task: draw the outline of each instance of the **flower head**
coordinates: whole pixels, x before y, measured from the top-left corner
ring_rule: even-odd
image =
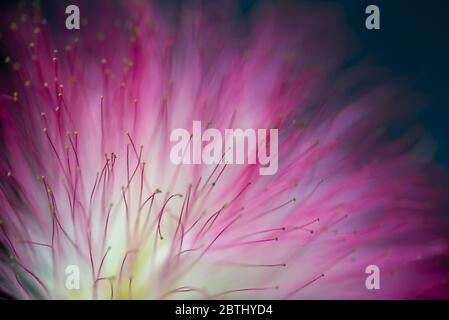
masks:
[[[400,114],[396,110],[414,105],[418,99],[401,84],[388,78],[380,69],[361,62],[345,69],[353,44],[335,7],[271,8],[257,11],[246,26],[233,19],[233,6],[208,6],[166,10],[149,3],[134,0],[122,5],[102,1],[82,11],[81,30],[67,31],[59,19],[51,20],[38,8],[13,10],[1,31],[7,48],[6,75],[1,78],[0,233],[1,253],[0,292],[15,298],[143,298],[160,299],[183,298],[389,298],[448,297],[447,268],[441,262],[448,252],[447,223],[439,212],[444,208],[442,175],[436,167],[420,160],[412,148],[418,134],[414,131],[394,141],[384,131]],[[191,129],[193,121],[202,121],[203,129],[210,127],[223,131],[227,128],[277,128],[279,133],[278,170],[275,175],[259,175],[260,164],[233,165],[173,164],[170,160],[170,133],[177,128]],[[382,272],[382,290],[370,291],[365,286],[365,267],[376,264]],[[67,267],[80,268],[80,290],[67,289]]]

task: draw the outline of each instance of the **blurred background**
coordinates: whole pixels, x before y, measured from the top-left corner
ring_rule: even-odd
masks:
[[[360,48],[353,60],[368,59],[387,68],[391,73],[393,77],[401,79],[417,93],[425,98],[425,105],[413,119],[407,119],[407,123],[389,129],[392,136],[400,136],[402,132],[411,126],[420,127],[424,132],[425,140],[422,146],[422,152],[437,162],[449,167],[449,25],[446,20],[449,15],[449,1],[444,0],[290,0],[236,0],[237,8],[236,18],[243,26],[254,11],[265,4],[288,5],[294,5],[298,3],[329,4],[339,7],[345,18],[347,23],[358,39]],[[372,4],[377,5],[380,9],[381,30],[366,30],[365,25],[365,8]],[[172,0],[155,0],[162,9],[166,8],[172,13],[192,3],[208,4],[208,1]],[[40,3],[47,18],[51,21],[59,13],[54,10],[55,0],[41,0]],[[17,6],[20,1],[0,1],[0,13],[8,6]],[[57,0],[58,4],[62,5],[77,4],[77,0]],[[96,6],[102,2],[96,0],[91,5]],[[0,63],[0,72],[3,72],[4,65]],[[222,0],[224,6],[230,3],[226,0]],[[397,106],[402,109],[406,106]]]
[[[393,76],[403,79],[415,91],[425,97],[425,105],[414,120],[416,125],[423,127],[426,138],[425,152],[431,156],[439,163],[449,167],[449,25],[448,21],[449,13],[449,0],[322,0],[310,2],[316,3],[320,2],[334,4],[340,7],[350,28],[354,31],[360,42],[361,51],[357,53],[359,59],[368,58],[373,60],[389,69]],[[365,8],[371,4],[379,6],[381,30],[367,30],[365,26]],[[240,0],[242,16],[250,14],[253,9],[267,1],[259,0]],[[391,135],[400,135],[403,127],[391,128]],[[299,1],[268,1],[271,2],[286,2],[290,3]]]

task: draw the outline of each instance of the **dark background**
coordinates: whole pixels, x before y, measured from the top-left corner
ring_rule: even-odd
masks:
[[[365,50],[369,50],[381,63],[385,65],[396,75],[412,78],[411,85],[430,98],[429,105],[427,109],[421,113],[418,120],[437,143],[435,159],[449,166],[449,32],[449,0],[423,0],[419,1],[409,0],[388,0],[378,1],[356,0],[339,0],[346,12],[348,20],[363,43]],[[375,4],[379,6],[381,19],[381,30],[367,31],[364,24],[364,10],[368,4]]]
[[[449,0],[312,0],[312,2],[336,3],[343,8],[348,23],[362,43],[362,53],[373,57],[381,64],[387,67],[394,76],[405,78],[410,86],[419,93],[423,94],[428,100],[426,108],[418,115],[417,122],[424,127],[426,132],[436,144],[434,159],[441,164],[449,167],[449,21]],[[380,10],[380,30],[367,30],[365,26],[365,9],[370,4],[377,5]],[[241,0],[241,9],[243,14],[249,13],[256,6],[267,1],[257,0]]]

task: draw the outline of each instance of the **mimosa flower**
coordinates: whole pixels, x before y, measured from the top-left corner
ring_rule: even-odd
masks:
[[[0,82],[0,268],[0,291],[3,296],[24,299],[164,299],[187,298],[216,299],[238,298],[271,299],[332,298],[415,298],[448,297],[446,256],[448,251],[444,172],[415,152],[420,132],[413,130],[397,139],[389,138],[388,127],[418,105],[418,97],[379,68],[362,61],[350,60],[355,46],[336,8],[313,6],[257,9],[246,24],[233,15],[233,6],[192,6],[176,11],[141,1],[85,3],[81,7],[81,30],[66,30],[64,8],[52,9],[53,15],[25,7],[4,14],[2,33],[4,69]],[[193,121],[201,121],[204,128],[278,129],[278,171],[272,175],[259,175],[260,164],[173,164],[170,160],[170,133],[179,127],[191,131]],[[381,275],[380,290],[367,290],[365,267],[377,264]],[[79,270],[79,289],[67,287],[68,270]]]

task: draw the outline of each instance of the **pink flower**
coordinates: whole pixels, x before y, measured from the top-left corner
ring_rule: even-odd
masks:
[[[416,106],[417,98],[400,83],[389,78],[382,69],[363,62],[343,70],[355,47],[335,7],[261,8],[246,26],[233,19],[233,6],[193,6],[176,12],[135,0],[115,8],[110,2],[81,5],[81,30],[64,29],[64,7],[52,8],[57,20],[46,20],[39,9],[20,8],[9,14],[1,33],[7,46],[6,73],[0,80],[1,149],[0,238],[0,291],[6,296],[29,299],[209,298],[338,299],[354,298],[373,299],[448,297],[447,253],[448,247],[445,195],[444,172],[419,157],[412,148],[420,133],[415,130],[393,142],[383,130],[407,109]],[[191,130],[193,120],[222,131],[228,128],[277,128],[279,132],[279,168],[275,175],[259,175],[259,164],[235,165],[175,164],[170,163],[170,134],[176,127]],[[380,290],[367,290],[365,268],[371,264],[380,267]],[[67,284],[73,265],[80,271],[79,290]]]

